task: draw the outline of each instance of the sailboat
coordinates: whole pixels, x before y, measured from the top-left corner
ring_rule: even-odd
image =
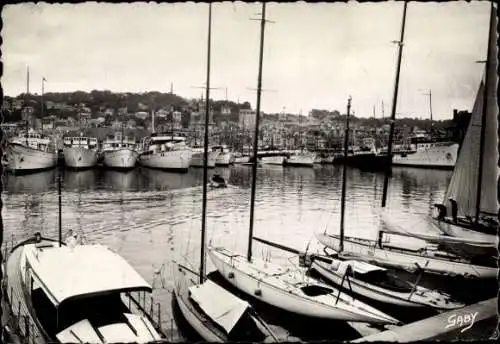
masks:
[[[458,254],[445,251],[435,245],[415,246],[408,243],[404,246],[400,244],[391,246],[390,237],[384,236],[388,231],[379,230],[377,240],[372,240],[353,237],[343,237],[338,235],[326,233],[316,234],[317,239],[324,245],[336,251],[340,251],[346,257],[362,259],[370,263],[412,271],[424,269],[428,273],[476,278],[493,278],[497,276],[497,265],[495,260],[482,257],[473,257],[465,258]],[[392,145],[399,78],[406,14],[407,2],[405,1],[397,67],[396,78],[392,111],[391,132],[389,138],[388,155],[392,155]],[[382,207],[385,207],[389,175],[389,168],[384,178],[384,189]]]
[[[495,8],[492,1],[488,48],[484,79],[481,83],[478,91],[470,120],[449,185],[446,192],[443,203],[447,206],[447,211],[451,211],[452,216],[435,217],[434,224],[443,232],[451,236],[466,238],[474,235],[476,231],[492,234],[496,237],[498,225],[497,217],[499,206],[497,199],[497,183],[499,172],[497,164],[499,156],[498,147],[498,117],[497,88],[498,80],[497,69],[498,65],[497,60],[498,49],[497,42],[497,20]]]
[[[230,251],[222,247],[208,247],[210,258],[217,269],[228,282],[240,290],[263,302],[293,313],[316,318],[330,319],[385,324],[397,324],[398,320],[341,292],[340,291],[304,274],[299,274],[292,270],[252,257],[253,225],[256,184],[257,159],[253,159],[252,189],[250,207],[250,224],[247,257]],[[262,86],[262,63],[266,2],[262,6],[261,31],[259,66],[257,94],[256,116],[253,151],[253,157],[257,156],[259,129],[260,105],[260,98]]]
[[[217,284],[205,278],[205,252],[206,210],[208,175],[207,167],[208,157],[208,132],[209,110],[207,105],[206,110],[205,125],[203,191],[200,261],[199,274],[179,263],[178,267],[178,275],[175,282],[174,295],[180,310],[184,317],[191,326],[202,338],[208,342],[246,341],[251,342],[277,342],[278,340],[266,324],[249,304],[245,301],[240,299]],[[209,2],[208,47],[206,99],[209,100],[210,80],[210,62],[211,22],[212,4]],[[199,278],[199,283],[188,277],[188,273]]]
[[[126,260],[103,245],[79,244],[76,236],[70,234],[63,243],[61,224],[61,178],[58,183],[59,203],[59,240],[44,237],[39,233],[19,243],[11,248],[6,262],[3,267],[5,274],[5,297],[9,308],[11,325],[26,342],[39,343],[123,343],[127,342],[146,343],[160,340],[164,338],[159,325],[130,303],[130,292],[153,292],[151,287]]]
[[[441,245],[447,249],[467,255],[484,255],[497,256],[497,232],[498,222],[492,218],[497,216],[498,207],[496,186],[498,175],[498,136],[497,132],[498,126],[497,83],[497,55],[498,51],[496,30],[497,20],[492,6],[491,14],[487,65],[484,81],[481,80],[474,104],[470,120],[455,167],[442,204],[435,204],[436,214],[431,218],[431,222],[438,233],[421,233],[404,229],[394,224],[386,216],[384,220],[393,231]],[[451,209],[452,217],[448,215]]]
[[[350,288],[351,292],[374,300],[383,302],[394,305],[412,307],[432,307],[440,309],[456,309],[464,306],[464,304],[452,301],[449,295],[414,285],[400,279],[385,269],[375,265],[353,259],[344,261],[331,257],[327,263],[324,258],[320,260],[313,259],[311,268],[317,272],[324,278],[341,288],[343,287],[346,280]],[[347,161],[344,159],[341,202],[340,236],[339,241],[338,253],[342,253],[344,248],[344,224],[345,214],[346,180]],[[344,141],[344,154],[347,154],[349,138],[349,119],[351,103],[351,98],[349,98],[348,103],[345,134]]]
[[[26,131],[21,133],[8,141],[5,154],[5,160],[10,171],[23,173],[39,171],[56,167],[57,162],[57,152],[54,141],[48,136],[40,132],[34,130],[28,126],[28,119],[29,113],[26,113]],[[46,78],[42,78],[42,102],[41,100],[42,118],[43,116],[44,107],[43,96],[43,84]],[[27,96],[29,93],[29,68],[27,71]]]

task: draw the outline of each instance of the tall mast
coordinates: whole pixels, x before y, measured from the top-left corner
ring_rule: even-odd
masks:
[[[481,194],[483,171],[484,150],[485,142],[486,118],[487,114],[488,98],[488,88],[490,80],[488,73],[489,71],[491,60],[490,61],[491,49],[491,37],[493,33],[492,28],[495,14],[494,11],[494,5],[491,1],[491,10],[488,41],[487,56],[485,64],[485,85],[483,95],[483,103],[481,125],[480,148],[479,155],[478,178],[477,183],[476,202],[475,223],[478,223],[480,214]]]
[[[264,37],[265,21],[266,23],[265,16],[266,4],[264,1],[262,4],[261,25],[260,46],[259,61],[259,65],[257,87],[256,119],[255,124],[255,129],[253,151],[252,178],[251,198],[250,207],[250,222],[248,242],[247,260],[251,262],[252,252],[253,231],[254,217],[254,211],[256,187],[257,160],[258,148],[259,121],[260,115],[260,105],[262,86],[262,75],[263,53]]]
[[[42,84],[41,101],[41,121],[42,125],[41,126],[41,132],[43,135],[43,128],[44,110],[44,82],[46,81],[45,77],[42,77]]]
[[[344,236],[345,203],[346,191],[346,182],[347,162],[346,164],[348,151],[349,133],[349,121],[351,105],[351,95],[348,99],[347,109],[346,126],[345,130],[344,145],[343,173],[342,185],[341,204],[341,211],[340,234],[340,241],[339,252],[343,252]]]
[[[389,176],[391,172],[392,156],[392,148],[395,122],[395,118],[397,103],[398,92],[400,72],[402,53],[404,38],[406,16],[407,6],[407,1],[404,1],[403,15],[401,32],[400,39],[398,43],[398,54],[397,65],[393,98],[391,113],[390,129],[389,136],[388,148],[387,152],[389,161],[387,165],[384,180],[383,192],[382,201],[382,207],[385,207],[386,203],[388,186],[389,180]]]
[[[206,91],[205,122],[204,145],[203,177],[203,193],[201,235],[200,265],[200,270],[199,274],[200,280],[200,284],[205,281],[205,248],[206,216],[207,195],[208,173],[207,163],[208,159],[208,137],[209,115],[209,108],[208,104],[210,97],[210,66],[211,44],[211,25],[212,7],[212,3],[209,2],[208,30],[207,49],[207,63],[206,86]]]

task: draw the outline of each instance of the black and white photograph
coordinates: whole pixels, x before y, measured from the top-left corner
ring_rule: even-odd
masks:
[[[83,2],[75,3],[19,2],[1,6],[2,102],[0,124],[1,183],[0,216],[1,343],[13,344],[78,343],[197,343],[201,342],[258,343],[472,341],[498,340],[498,243],[500,181],[498,79],[498,5],[492,1],[435,1],[398,1],[292,2]]]

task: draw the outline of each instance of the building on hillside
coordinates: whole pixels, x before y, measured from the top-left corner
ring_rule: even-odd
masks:
[[[248,109],[240,109],[239,112],[238,117],[238,121],[239,125],[243,128],[250,129],[255,127],[256,119],[256,113],[254,110]]]

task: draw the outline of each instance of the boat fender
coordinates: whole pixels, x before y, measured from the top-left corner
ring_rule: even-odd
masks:
[[[228,277],[229,278],[231,279],[234,278],[234,273],[233,272],[229,272]]]
[[[262,293],[261,289],[256,289],[254,292],[255,295],[257,296],[261,296],[262,294]]]

